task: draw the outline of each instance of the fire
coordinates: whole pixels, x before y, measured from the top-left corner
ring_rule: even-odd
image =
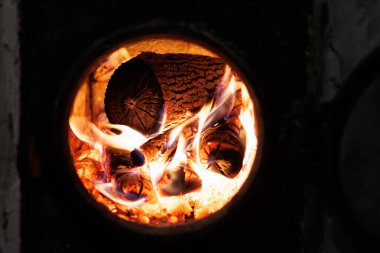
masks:
[[[69,140],[74,166],[81,181],[92,196],[117,216],[128,221],[157,225],[185,222],[201,219],[222,209],[237,193],[250,175],[256,154],[257,142],[255,126],[254,104],[245,85],[227,64],[220,86],[222,91],[220,95],[202,107],[199,112],[189,117],[177,126],[166,129],[163,124],[157,133],[146,135],[125,125],[110,124],[105,114],[102,102],[107,83],[118,66],[132,58],[136,53],[130,53],[127,46],[110,54],[94,71],[93,77],[83,81],[74,101],[69,123],[70,127]],[[216,136],[225,135],[226,131],[236,133],[232,142],[224,141]],[[156,142],[165,144],[157,147]],[[163,122],[165,122],[167,115],[163,115]],[[240,143],[237,148],[234,142]],[[136,45],[130,50],[136,50]],[[158,148],[157,152],[150,151]]]

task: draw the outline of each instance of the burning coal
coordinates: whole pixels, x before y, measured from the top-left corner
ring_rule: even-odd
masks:
[[[240,79],[222,59],[208,55],[159,52],[130,53],[127,46],[110,54],[81,85],[75,97],[69,122],[70,127],[69,140],[74,166],[84,186],[93,197],[117,216],[128,221],[158,225],[168,223],[188,222],[206,217],[224,207],[240,189],[251,172],[257,148],[253,102],[244,83]]]

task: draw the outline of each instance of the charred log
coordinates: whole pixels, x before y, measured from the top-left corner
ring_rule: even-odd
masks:
[[[180,166],[174,169],[165,171],[164,174],[158,184],[158,188],[161,195],[172,196],[176,196],[185,194],[200,189],[202,185],[202,182],[198,175],[190,168],[185,164],[181,164]]]
[[[111,174],[116,171],[122,168],[131,168],[138,167],[144,165],[145,161],[145,157],[144,156],[139,150],[135,149],[132,151],[124,150],[111,147],[107,147],[104,151],[106,164],[106,168]]]
[[[158,156],[166,147],[167,142],[169,138],[169,137],[168,133],[164,133],[158,135],[153,138],[152,138],[142,145],[140,147],[141,152],[145,155],[146,159],[149,161],[155,160]]]
[[[156,199],[156,197],[150,177],[143,171],[139,169],[123,169],[116,172],[115,177],[117,185],[117,191],[120,196],[126,199],[131,200],[136,200],[145,197],[149,201]]]
[[[241,123],[239,119],[239,116],[241,108],[241,92],[237,92],[235,96],[233,107],[228,118],[223,122],[218,123],[216,126],[210,128],[204,132],[201,141],[200,159],[203,164],[207,165],[207,168],[215,172],[220,173],[227,177],[232,178],[236,176],[241,169],[245,150],[243,141],[240,135]]]

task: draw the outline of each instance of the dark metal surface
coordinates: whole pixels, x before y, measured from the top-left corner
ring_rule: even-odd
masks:
[[[344,85],[344,87],[332,103],[326,105],[323,111],[325,116],[324,139],[321,151],[320,169],[322,177],[317,178],[319,190],[329,217],[331,225],[324,233],[332,233],[334,243],[339,250],[353,252],[372,252],[380,247],[377,238],[379,238],[379,189],[377,182],[379,178],[378,168],[379,164],[379,107],[379,91],[380,87],[379,83],[380,47],[370,53],[354,70]]]
[[[380,237],[380,189],[379,185],[380,179],[380,172],[379,168],[380,164],[380,77],[376,77],[368,86],[368,87],[358,99],[350,115],[346,126],[344,130],[341,145],[340,168],[343,186],[348,201],[355,214],[364,227],[373,234]]]

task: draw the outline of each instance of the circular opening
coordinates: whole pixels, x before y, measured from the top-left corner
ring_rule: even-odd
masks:
[[[152,231],[183,227],[204,223],[224,213],[251,181],[257,167],[256,152],[258,148],[258,130],[256,107],[257,101],[240,70],[226,57],[207,46],[181,37],[151,36],[120,43],[111,50],[100,55],[91,62],[78,80],[70,107],[69,126],[67,136],[73,167],[88,195],[101,205],[104,211],[133,228]]]

